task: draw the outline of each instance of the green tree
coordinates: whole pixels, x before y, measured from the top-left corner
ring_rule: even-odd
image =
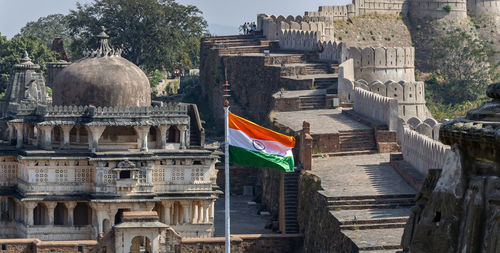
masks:
[[[4,91],[8,83],[9,76],[13,66],[19,63],[25,51],[27,51],[33,62],[40,65],[42,71],[45,71],[45,67],[46,63],[56,61],[56,53],[52,51],[47,47],[46,43],[39,38],[33,35],[27,35],[19,34],[13,37],[10,41],[4,36],[0,36],[0,92]]]
[[[433,59],[435,66],[439,66],[437,71],[428,79],[428,84],[437,100],[439,98],[444,104],[457,103],[461,103],[465,101],[472,101],[483,95],[486,88],[492,78],[493,68],[488,61],[489,56],[493,53],[487,45],[487,42],[480,40],[475,35],[458,28],[449,31],[443,36],[438,39],[434,39],[431,43],[433,50],[430,59]],[[453,96],[448,95],[453,93]]]
[[[148,72],[159,70],[170,71],[174,69],[174,63],[183,60],[186,64],[190,62],[185,60],[186,54],[190,59],[191,64],[199,62],[197,51],[199,47],[199,39],[206,30],[206,22],[201,16],[201,12],[196,6],[178,4],[173,0],[97,0],[91,4],[77,4],[77,10],[72,10],[69,16],[69,25],[72,35],[76,38],[72,46],[72,51],[79,52],[86,48],[93,48],[96,42],[94,35],[99,33],[102,26],[106,27],[112,44],[123,47],[124,51],[123,56]]]
[[[60,14],[54,14],[44,17],[40,17],[37,21],[33,21],[29,22],[22,28],[20,33],[24,35],[33,35],[39,38],[46,43],[46,44],[50,49],[54,38],[62,38],[66,48],[70,45],[73,39],[70,32],[69,26],[69,22],[67,16]],[[71,55],[71,52],[67,52],[68,55]]]

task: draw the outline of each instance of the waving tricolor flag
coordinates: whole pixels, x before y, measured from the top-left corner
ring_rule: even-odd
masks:
[[[252,122],[228,112],[228,133],[229,155],[229,159],[231,163],[243,165],[280,169],[286,172],[294,172],[294,163],[292,149],[295,145],[295,138],[281,134],[260,126]]]

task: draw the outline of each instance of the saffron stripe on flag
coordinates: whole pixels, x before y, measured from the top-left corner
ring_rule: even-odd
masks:
[[[295,146],[296,141],[294,137],[287,136],[276,132],[258,125],[252,122],[231,113],[229,113],[229,129],[235,129],[240,130],[246,134],[251,138],[254,139],[270,141],[275,141],[279,142],[285,146],[292,148]]]

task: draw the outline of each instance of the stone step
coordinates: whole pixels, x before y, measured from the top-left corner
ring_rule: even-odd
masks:
[[[360,133],[366,132],[373,133],[374,130],[372,129],[357,129],[353,130],[339,130],[339,134],[341,135],[345,134]]]
[[[404,228],[406,224],[405,222],[399,222],[395,223],[390,223],[370,224],[364,224],[346,225],[342,225],[339,227],[343,230],[360,230],[377,229],[396,228]]]
[[[376,147],[372,146],[361,146],[357,147],[341,147],[340,153],[341,152],[347,152],[364,151],[370,151],[374,149]],[[337,156],[340,156],[338,153]]]
[[[396,250],[401,249],[400,243],[404,228],[386,228],[384,229],[356,230],[343,230],[342,232],[352,240],[358,247],[360,251],[373,250]]]
[[[376,142],[374,138],[368,138],[370,137],[360,138],[362,137],[355,139],[348,139],[342,140],[342,139],[338,142],[340,142],[340,145],[359,145],[372,144],[376,144]]]
[[[349,151],[342,151],[325,153],[313,154],[313,158],[323,157],[328,156],[350,156],[363,155],[374,154],[378,153],[378,150],[374,149],[370,149],[372,150],[367,150]]]
[[[329,200],[328,203],[329,206],[350,205],[359,205],[378,204],[391,204],[395,203],[397,204],[399,203],[414,204],[414,198],[393,198],[381,199],[377,199],[373,198],[375,199],[369,199],[341,200]]]
[[[345,205],[329,206],[328,208],[331,210],[353,210],[372,209],[384,209],[403,208],[407,208],[413,206],[413,204],[407,203],[392,203],[390,204],[373,204],[353,205]]]
[[[354,200],[373,199],[389,199],[394,198],[398,199],[407,198],[413,198],[416,196],[413,194],[389,194],[385,195],[370,195],[350,196],[332,196],[327,198],[328,201],[341,200]]]

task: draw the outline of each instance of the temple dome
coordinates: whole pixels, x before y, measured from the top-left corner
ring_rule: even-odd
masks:
[[[107,42],[108,36],[103,32],[97,36],[99,39],[99,47],[95,50],[85,53],[85,57],[73,63],[61,71],[55,78],[53,86],[53,105],[91,105],[103,107],[139,107],[151,105],[151,90],[148,78],[145,74],[139,67],[127,60],[121,57],[121,49],[112,49]]]

